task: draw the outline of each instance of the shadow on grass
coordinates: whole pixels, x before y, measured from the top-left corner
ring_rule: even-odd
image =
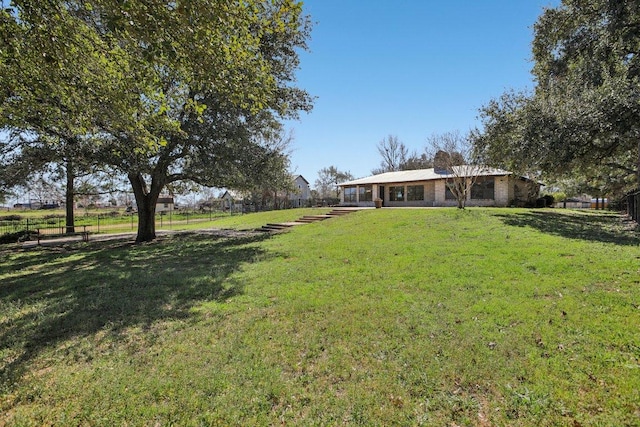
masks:
[[[531,227],[546,233],[573,239],[602,242],[628,246],[640,246],[640,236],[637,224],[618,215],[599,213],[579,213],[572,211],[555,211],[543,210],[498,216],[505,224],[520,227]]]
[[[101,331],[111,340],[123,340],[123,330],[133,327],[145,329],[159,321],[186,318],[192,315],[191,308],[203,301],[224,301],[243,292],[242,285],[229,277],[248,263],[258,262],[274,255],[268,255],[256,244],[269,235],[226,238],[212,236],[178,235],[144,245],[109,242],[25,251],[16,254],[8,250],[0,250],[1,258],[9,261],[0,261],[0,350],[0,394],[12,386],[29,367],[29,361],[47,349],[54,349],[68,339],[76,342],[85,337],[92,337]]]

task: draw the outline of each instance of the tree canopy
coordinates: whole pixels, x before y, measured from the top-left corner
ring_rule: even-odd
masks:
[[[371,171],[373,175],[382,173],[405,170],[425,169],[431,167],[433,163],[425,152],[420,154],[415,150],[410,152],[404,143],[399,140],[397,136],[393,135],[389,135],[379,142],[376,147],[381,157],[380,166]]]
[[[298,112],[311,110],[312,98],[295,85],[295,72],[299,66],[298,51],[305,48],[310,29],[309,20],[302,13],[301,2],[294,0],[224,2],[213,0],[197,0],[170,2],[147,0],[137,2],[116,0],[62,1],[11,0],[0,12],[0,87],[0,127],[20,133],[54,138],[52,144],[68,142],[92,146],[91,160],[116,168],[129,178],[139,209],[138,242],[155,238],[153,215],[157,198],[165,186],[176,181],[189,180],[203,185],[238,188],[251,188],[264,171],[285,163],[277,144],[271,144],[282,131],[281,119],[297,117]]]
[[[532,92],[508,92],[488,103],[480,111],[483,129],[475,134],[474,143],[477,151],[487,163],[513,170],[558,176],[578,174],[584,180],[605,182],[610,191],[621,191],[640,182],[640,25],[640,2],[636,0],[563,0],[558,7],[545,10],[534,26],[533,57],[534,62],[533,73],[537,84]]]
[[[340,195],[340,188],[338,184],[354,179],[353,175],[348,171],[340,171],[337,167],[333,166],[325,167],[318,171],[318,178],[315,182],[315,188],[320,198],[327,199],[332,199],[334,198],[339,199]]]

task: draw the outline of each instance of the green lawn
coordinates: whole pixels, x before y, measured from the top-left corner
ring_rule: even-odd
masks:
[[[454,209],[368,210],[300,227],[278,235],[261,234],[230,238],[179,234],[144,245],[94,242],[24,251],[12,246],[0,248],[0,425],[87,425],[278,425],[593,426],[640,425],[640,240],[638,232],[614,214],[569,211],[471,208],[462,212]],[[250,228],[273,221],[278,212],[219,219],[220,227]]]

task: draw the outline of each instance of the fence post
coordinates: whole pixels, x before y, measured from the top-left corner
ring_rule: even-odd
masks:
[[[627,194],[627,214],[633,221],[638,222],[640,215],[640,190],[636,190],[635,192],[631,192]]]

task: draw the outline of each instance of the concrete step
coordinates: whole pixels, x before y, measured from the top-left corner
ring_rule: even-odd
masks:
[[[301,218],[302,219],[310,220],[314,220],[318,221],[327,219],[332,217],[333,216],[326,214],[322,214],[324,215],[306,215]]]
[[[355,210],[341,209],[334,209],[327,214],[311,215],[306,215],[292,222],[276,223],[269,223],[255,230],[265,232],[279,232],[284,231],[294,226],[312,223],[325,220],[327,219],[345,215],[353,212]]]

